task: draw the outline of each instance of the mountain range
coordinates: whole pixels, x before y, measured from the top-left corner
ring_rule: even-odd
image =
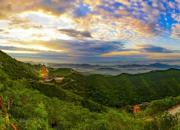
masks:
[[[144,73],[149,72],[153,70],[165,70],[173,68],[176,69],[180,69],[180,65],[172,65],[160,63],[144,64],[133,64],[117,65],[119,64],[113,65],[103,65],[83,64],[56,64],[50,63],[47,65],[53,68],[73,68],[73,69],[83,73],[86,74],[100,74],[113,75],[117,75],[123,73],[136,74],[140,73]]]

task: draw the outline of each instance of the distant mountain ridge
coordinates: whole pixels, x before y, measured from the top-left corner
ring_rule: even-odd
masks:
[[[61,66],[67,66],[82,67],[114,67],[112,66],[116,67],[114,66],[123,67],[142,67],[146,66],[155,67],[165,67],[169,68],[169,67],[171,68],[176,67],[180,68],[180,65],[173,65],[165,64],[157,62],[156,63],[148,64],[131,64],[117,65],[119,64],[111,65],[107,65],[93,64],[70,64],[66,63],[68,64],[61,63],[63,64],[57,63],[50,63],[47,65],[56,67]]]
[[[160,68],[178,68],[179,70],[180,66],[180,65],[172,65],[159,63],[153,63],[155,64],[146,65],[148,66]]]
[[[153,70],[164,70],[172,68],[176,69],[180,69],[180,65],[173,65],[158,63],[155,63],[151,64],[136,64],[118,65],[119,64],[113,65],[102,65],[84,64],[49,64],[50,67],[57,68],[72,68],[85,74],[101,74],[114,75],[118,75],[122,73],[127,73],[131,74],[144,73],[149,72]]]

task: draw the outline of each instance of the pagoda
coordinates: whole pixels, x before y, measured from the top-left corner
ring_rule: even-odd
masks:
[[[40,70],[40,74],[43,80],[49,79],[48,78],[48,70],[45,65],[42,65]]]

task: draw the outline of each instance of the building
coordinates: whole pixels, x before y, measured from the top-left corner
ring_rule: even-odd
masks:
[[[137,113],[141,111],[141,109],[140,105],[134,105],[133,108],[133,113]]]
[[[64,79],[64,77],[55,77],[54,80],[56,83],[61,83]]]
[[[40,71],[40,75],[43,80],[49,79],[48,78],[48,70],[45,65],[42,65]]]

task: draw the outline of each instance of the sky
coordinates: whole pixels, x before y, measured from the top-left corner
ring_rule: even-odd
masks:
[[[180,0],[0,0],[0,50],[5,52],[21,61],[30,62],[65,63],[111,63],[115,62],[119,63],[123,62],[134,63],[136,62],[161,61],[175,62],[180,61]]]

